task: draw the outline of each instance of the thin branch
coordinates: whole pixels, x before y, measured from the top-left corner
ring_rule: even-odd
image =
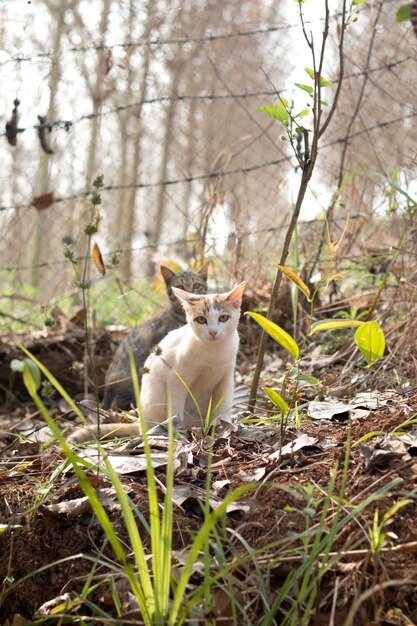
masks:
[[[343,626],[352,626],[354,618],[363,603],[374,596],[377,592],[382,592],[391,587],[399,587],[410,586],[415,587],[417,584],[417,580],[412,578],[404,578],[402,579],[398,579],[388,580],[381,583],[377,584],[363,592],[352,605],[344,622],[343,621]]]
[[[339,170],[338,188],[341,184],[344,176],[344,168],[351,130],[353,126],[360,109],[368,80],[368,72],[365,71],[364,78],[353,113],[347,127],[346,140],[343,146]],[[368,50],[365,67],[366,70],[368,69],[371,61],[375,40],[377,33],[377,29],[376,27],[379,21],[382,12],[383,0],[381,0],[379,4],[378,11],[373,26],[372,33]]]
[[[325,18],[319,65],[316,72],[315,56],[313,42],[309,40],[304,25],[300,1],[299,6],[303,30],[307,43],[309,43],[313,58],[315,84],[313,113],[314,113],[313,135],[309,159],[305,158],[297,197],[289,226],[285,238],[280,260],[280,265],[285,265],[287,260],[293,235],[297,224],[308,186],[314,170],[318,152],[318,144],[320,133],[321,105],[320,101],[321,89],[320,83],[325,51],[329,29],[329,19],[328,0],[325,0]],[[253,411],[256,406],[256,400],[261,371],[262,371],[266,346],[267,334],[263,331],[260,340],[255,370],[251,387],[248,405],[248,410]],[[266,318],[270,320],[279,290],[282,278],[282,274],[278,269],[272,289]],[[343,13],[341,21],[345,22],[345,13]]]
[[[337,82],[337,87],[334,95],[333,102],[326,120],[323,124],[320,130],[320,138],[327,129],[332,118],[335,112],[338,103],[344,76],[344,40],[346,29],[346,23],[343,19],[341,30],[338,49],[339,49],[339,79]],[[343,0],[343,7],[342,9],[344,15],[346,11],[346,0]]]

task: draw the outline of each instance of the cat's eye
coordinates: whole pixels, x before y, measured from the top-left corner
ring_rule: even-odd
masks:
[[[180,285],[176,285],[177,288],[183,290],[185,290],[186,291],[183,285],[181,283]]]
[[[203,289],[203,285],[200,283],[195,283],[193,286],[193,290],[192,288],[193,293],[201,293]]]
[[[199,324],[206,324],[207,322],[205,317],[203,316],[199,316],[194,320]]]
[[[226,314],[223,314],[219,316],[219,321],[222,322],[226,322],[229,318],[230,320],[230,316]]]

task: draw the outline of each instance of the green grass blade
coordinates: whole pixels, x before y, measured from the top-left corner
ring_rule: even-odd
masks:
[[[196,398],[187,384],[178,372],[175,369],[175,373],[183,385],[186,389],[191,398],[199,416],[201,425],[203,426],[204,424],[204,419],[200,408]]]
[[[163,604],[164,618],[168,615],[169,605],[172,561],[172,545],[173,523],[173,494],[174,472],[174,457],[175,449],[174,442],[173,423],[171,418],[168,424],[168,459],[166,473],[164,505],[163,509],[161,527],[161,546],[160,565],[161,587],[160,600]]]
[[[194,539],[177,585],[174,594],[168,622],[168,626],[177,626],[177,617],[186,592],[186,588],[189,581],[194,563],[198,560],[200,552],[210,535],[211,530],[227,509],[227,506],[233,502],[249,490],[254,488],[253,484],[249,485],[243,485],[237,488],[225,498],[218,508],[213,511],[205,521]]]
[[[148,493],[149,513],[151,535],[152,566],[153,570],[153,592],[155,616],[156,621],[164,618],[163,614],[164,606],[163,592],[161,586],[162,578],[163,574],[162,569],[161,530],[157,489],[152,461],[151,449],[147,435],[147,426],[140,403],[140,393],[138,377],[132,352],[130,352],[129,356],[132,381],[135,394],[135,398],[139,413],[142,439],[146,458],[146,472]]]
[[[123,566],[130,583],[139,603],[145,622],[150,623],[148,615],[152,614],[153,602],[153,591],[142,544],[133,515],[129,507],[127,498],[118,476],[111,465],[105,453],[104,449],[99,447],[103,456],[106,467],[118,498],[137,562],[141,586],[138,582],[133,569],[128,563],[126,554],[122,545],[117,536],[109,518],[99,499],[97,493],[90,483],[86,475],[79,465],[77,456],[67,442],[54,420],[50,415],[36,391],[31,388],[33,399],[46,422],[51,429],[73,467],[74,471],[81,486],[117,557]],[[25,353],[34,361],[53,384],[57,383],[57,390],[63,393],[64,400],[68,398],[70,405],[77,408],[75,404],[49,371],[24,348]]]
[[[50,371],[23,346],[18,344],[19,349],[21,349],[39,368],[45,376],[51,383],[61,396],[67,403],[80,419],[86,424],[86,421],[84,416],[77,405]]]

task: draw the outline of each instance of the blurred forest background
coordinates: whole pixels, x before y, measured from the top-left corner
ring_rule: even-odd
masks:
[[[7,331],[16,318],[33,324],[39,311],[65,301],[74,291],[74,272],[63,251],[69,242],[81,257],[85,252],[84,226],[90,219],[89,195],[95,176],[104,175],[100,230],[97,239],[106,262],[120,260],[104,277],[94,277],[102,296],[150,282],[157,274],[158,262],[170,260],[183,267],[211,259],[211,287],[228,285],[235,279],[245,278],[253,291],[269,283],[280,254],[300,176],[294,154],[279,124],[256,109],[277,101],[277,92],[289,100],[309,95],[293,85],[308,82],[304,68],[313,64],[302,35],[297,2],[290,0],[31,0],[0,1],[0,114],[2,119],[0,213],[1,330]],[[344,46],[344,77],[337,110],[320,143],[317,165],[302,212],[297,251],[291,264],[309,280],[329,269],[342,274],[340,297],[375,286],[375,281],[390,269],[389,298],[407,300],[413,313],[416,232],[413,202],[386,183],[391,178],[412,197],[415,190],[417,127],[416,39],[409,21],[397,24],[394,17],[402,1],[372,0],[363,3],[347,2],[352,15]],[[323,74],[332,84],[324,93],[330,106],[339,81],[338,24],[342,2],[332,1],[328,52]],[[318,40],[322,35],[324,1],[305,2],[306,29]],[[6,126],[16,109],[18,134],[7,141]],[[105,319],[118,321],[117,295]],[[346,181],[336,203],[331,201],[342,182]],[[149,295],[146,288],[139,293],[144,303]]]

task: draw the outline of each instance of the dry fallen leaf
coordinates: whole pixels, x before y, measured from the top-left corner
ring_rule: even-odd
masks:
[[[106,270],[104,262],[102,256],[101,252],[97,243],[94,243],[92,251],[92,258],[95,265],[98,271],[103,275],[105,275]]]
[[[253,470],[249,471],[242,470],[236,474],[236,477],[243,482],[251,483],[256,482],[262,479],[266,471],[266,467],[260,467],[258,468],[254,468]]]
[[[45,515],[49,517],[57,517],[63,515],[67,516],[69,518],[73,518],[82,515],[91,510],[91,506],[87,496],[76,498],[71,500],[67,500],[62,502],[45,505],[41,505],[39,510]]]
[[[53,202],[53,194],[52,192],[48,192],[36,197],[32,198],[32,203],[38,211],[47,209]]]
[[[243,593],[234,585],[231,587],[229,582],[227,586],[229,593],[221,588],[213,588],[213,611],[218,620],[216,620],[224,626],[233,626],[236,622],[234,618],[236,610],[235,606],[233,606],[231,598],[232,598],[240,604],[243,605]]]
[[[185,501],[205,502],[206,490],[191,484],[183,484],[181,485],[174,485],[172,496],[172,500],[178,507],[182,507]],[[230,503],[227,507],[226,512],[230,513],[234,511],[242,511],[246,513],[250,510],[250,503],[239,501]],[[209,497],[210,506],[214,510],[218,508],[224,499],[217,497],[212,491]]]
[[[411,621],[403,612],[400,608],[395,607],[390,609],[386,612],[383,618],[386,623],[395,625],[396,626],[415,626],[415,622]]]
[[[343,574],[349,574],[353,572],[357,571],[363,566],[363,562],[364,561],[360,560],[359,561],[351,562],[337,562],[334,567],[335,571],[339,572]]]
[[[309,436],[305,433],[302,433],[294,440],[282,447],[281,454],[283,456],[292,456],[296,452],[304,448],[309,447],[318,446],[318,438]],[[270,459],[278,458],[277,454],[278,450],[269,456]]]
[[[410,460],[410,457],[406,451],[406,447],[402,442],[393,440],[395,438],[386,438],[383,442],[379,442],[374,446],[367,446],[360,442],[360,450],[365,461],[365,465],[368,469],[381,468],[385,468],[392,459],[401,459],[404,461]]]
[[[61,612],[65,612],[66,607],[70,605],[71,601],[71,597],[69,593],[63,593],[65,594],[56,597],[46,602],[40,606],[36,612],[36,617],[48,617],[54,609],[61,609]]]

